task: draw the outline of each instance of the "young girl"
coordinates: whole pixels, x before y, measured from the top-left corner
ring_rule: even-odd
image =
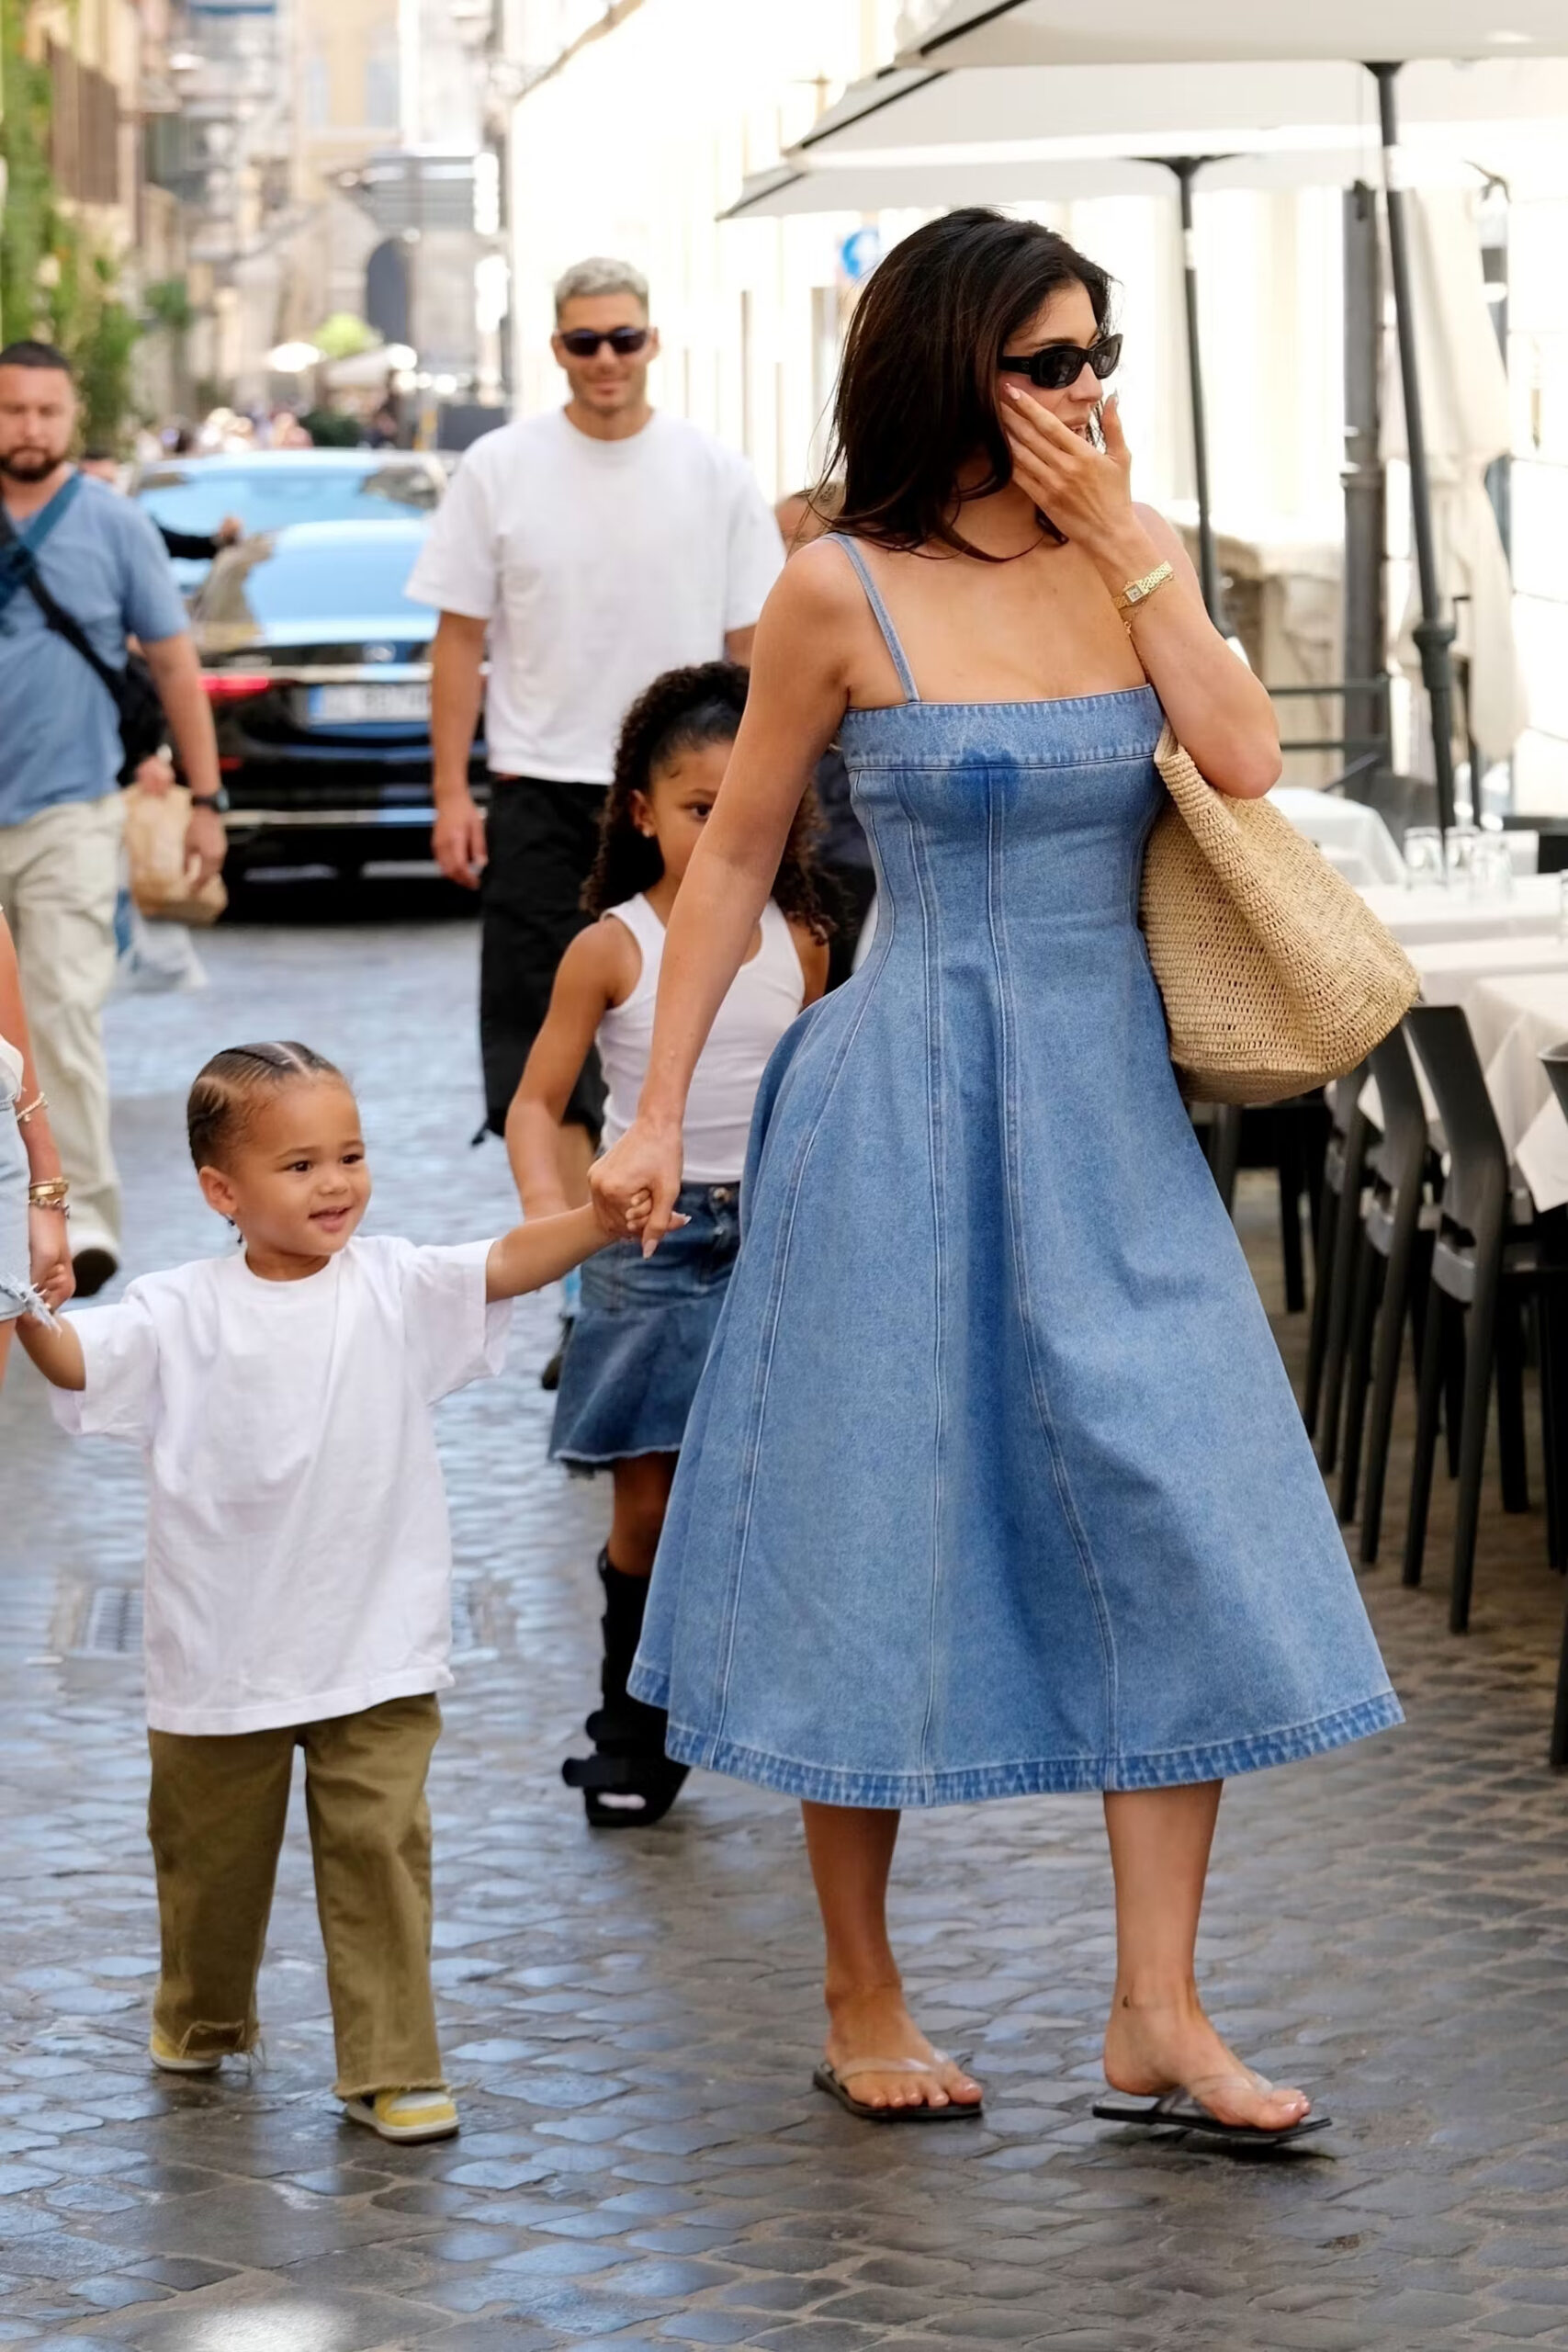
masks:
[[[604,1590],[603,1702],[586,1725],[596,1755],[562,1767],[569,1785],[581,1788],[592,1826],[648,1826],[667,1813],[685,1773],[664,1758],[664,1714],[627,1698],[626,1685],[679,1449],[738,1246],[740,1186],[753,1102],[769,1056],[795,1016],[825,989],[830,925],[805,846],[807,816],[792,827],[766,902],[697,1069],[685,1114],[685,1171],[678,1209],[688,1220],[670,1247],[648,1260],[627,1240],[583,1272],[581,1307],[563,1356],[550,1453],[578,1468],[613,1467],[612,1532],[597,1564]],[[547,1018],[534,1046],[507,1121],[507,1145],[526,1216],[554,1216],[562,1208],[558,1128],[589,1048],[596,1042],[608,1089],[604,1141],[612,1146],[633,1120],[647,1066],[666,923],[691,856],[717,796],[746,699],[747,673],[725,662],[672,671],[657,680],[626,717],[584,907],[601,919],[575,939],[560,963]]]
[[[141,1445],[151,1471],[145,1614],[152,1784],[149,1816],[161,1919],[163,1962],[149,2043],[153,2064],[175,2073],[210,2073],[257,2039],[255,1996],[296,1747],[303,1747],[311,1842],[336,2046],[337,2092],[350,2116],[390,2141],[442,2138],[458,2128],[443,2080],[429,1973],[431,1836],[423,1785],[440,1720],[435,1692],[448,1685],[450,1537],[430,1408],[444,1395],[501,1369],[511,1298],[557,1279],[603,1244],[593,1211],[579,1209],[479,1243],[436,1248],[356,1235],[372,1190],[355,1099],[339,1070],[303,1045],[270,1042],[220,1052],[198,1074],[186,1104],[189,1144],[206,1201],[238,1229],[242,1250],[133,1282],[120,1305],[89,1310],[53,1329],[33,1317],[21,1323],[23,1347],[56,1389],[56,1417],[73,1433],[123,1437]]]

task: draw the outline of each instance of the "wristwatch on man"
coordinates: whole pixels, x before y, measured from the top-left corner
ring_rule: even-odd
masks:
[[[191,800],[192,810],[208,810],[221,816],[229,814],[231,805],[226,786],[220,785],[216,793],[202,795],[192,792]]]

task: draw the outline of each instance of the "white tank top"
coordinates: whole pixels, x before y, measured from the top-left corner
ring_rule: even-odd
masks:
[[[761,913],[761,948],[739,970],[720,1006],[693,1076],[683,1124],[683,1179],[693,1184],[735,1183],[742,1175],[755,1097],[769,1057],[804,1004],[804,979],[799,956],[786,920],[771,899]],[[634,936],[641,952],[641,971],[626,1001],[604,1012],[597,1030],[597,1044],[607,1088],[603,1136],[606,1148],[619,1139],[632,1121],[648,1068],[665,928],[644,895],[640,894],[611,910]]]

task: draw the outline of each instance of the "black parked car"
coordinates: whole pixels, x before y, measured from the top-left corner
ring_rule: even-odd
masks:
[[[355,876],[367,861],[427,859],[433,811],[429,732],[429,645],[438,616],[401,594],[428,526],[423,521],[305,524],[255,537],[220,555],[192,605],[192,628],[217,728],[220,768],[230,797],[230,874],[254,865],[326,864]],[[477,793],[484,782],[483,744],[476,739],[470,773]]]

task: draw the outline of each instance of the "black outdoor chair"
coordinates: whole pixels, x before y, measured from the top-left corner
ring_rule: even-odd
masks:
[[[1331,1125],[1325,1159],[1314,1250],[1314,1283],[1303,1414],[1308,1435],[1316,1439],[1321,1427],[1320,1461],[1325,1472],[1332,1470],[1337,1454],[1352,1275],[1361,1209],[1367,1154],[1376,1132],[1359,1105],[1368,1070],[1364,1066],[1327,1089]]]
[[[1464,1361],[1450,1623],[1456,1634],[1468,1626],[1492,1382],[1495,1368],[1504,1508],[1512,1511],[1528,1508],[1522,1389],[1525,1301],[1568,1275],[1545,1262],[1536,1233],[1512,1215],[1510,1165],[1465,1015],[1458,1006],[1416,1006],[1406,1017],[1406,1029],[1429,1080],[1445,1132],[1450,1161],[1434,1246],[1423,1341],[1404,1580],[1412,1586],[1421,1579],[1445,1354],[1462,1346]],[[1544,1435],[1550,1549],[1560,1545],[1559,1473],[1550,1423]]]
[[[1299,1313],[1307,1304],[1302,1212],[1304,1200],[1314,1236],[1320,1229],[1319,1200],[1330,1114],[1321,1093],[1312,1093],[1268,1106],[1244,1110],[1230,1104],[1212,1106],[1208,1119],[1207,1156],[1227,1213],[1234,1213],[1236,1175],[1240,1166],[1271,1168],[1278,1172],[1286,1311]]]
[[[1395,1030],[1375,1049],[1371,1062],[1382,1106],[1383,1130],[1369,1151],[1370,1195],[1360,1234],[1355,1304],[1348,1350],[1348,1388],[1338,1515],[1347,1521],[1356,1516],[1358,1485],[1364,1458],[1366,1473],[1359,1556],[1371,1566],[1377,1559],[1392,1430],[1404,1329],[1415,1304],[1418,1358],[1425,1319],[1436,1208],[1427,1204],[1427,1167],[1431,1157],[1426,1107],[1403,1030]],[[1457,1416],[1450,1403],[1450,1464],[1457,1447]]]

